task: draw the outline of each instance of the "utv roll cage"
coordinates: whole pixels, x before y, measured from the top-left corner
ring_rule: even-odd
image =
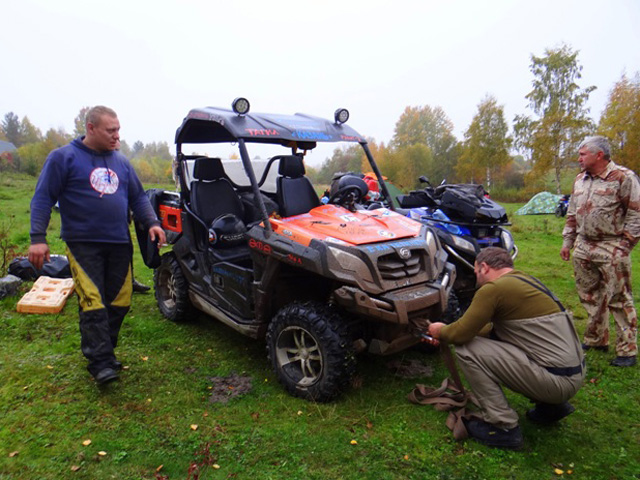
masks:
[[[336,110],[333,123],[323,118],[297,113],[293,115],[249,113],[249,102],[242,98],[233,101],[233,110],[214,107],[191,109],[175,133],[177,167],[175,171],[183,201],[189,190],[187,183],[186,160],[193,157],[184,155],[182,149],[183,144],[237,143],[244,169],[250,182],[252,191],[258,203],[260,214],[268,236],[272,230],[265,205],[260,192],[260,181],[264,180],[271,161],[259,182],[256,177],[246,143],[275,144],[291,148],[293,154],[310,150],[316,147],[318,142],[348,142],[360,144],[386,198],[391,198],[387,187],[369,148],[366,139],[345,123],[348,118],[348,112],[345,108]],[[388,209],[394,210],[393,204]],[[246,105],[246,109],[241,108]]]

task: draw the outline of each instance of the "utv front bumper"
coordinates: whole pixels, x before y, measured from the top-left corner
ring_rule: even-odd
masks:
[[[443,272],[437,281],[403,288],[384,293],[378,296],[373,296],[355,287],[349,286],[342,286],[333,292],[333,300],[344,309],[356,315],[371,321],[380,321],[403,325],[415,324],[425,320],[435,321],[440,317],[447,307],[449,294],[454,283],[456,275],[455,266],[446,262]]]

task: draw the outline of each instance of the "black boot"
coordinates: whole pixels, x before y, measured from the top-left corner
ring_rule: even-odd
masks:
[[[105,368],[98,373],[95,377],[96,382],[99,386],[113,381],[118,380],[119,376],[115,370],[111,368]]]
[[[617,357],[609,363],[613,366],[620,367],[630,367],[636,365],[637,361],[636,360],[636,356],[626,356],[628,357],[621,356],[617,356]]]
[[[561,404],[555,404],[537,403],[535,408],[528,410],[526,413],[527,418],[534,423],[543,425],[547,425],[555,423],[569,415],[575,411],[575,408],[568,401]]]
[[[144,293],[150,290],[150,287],[141,283],[134,278],[133,283],[133,292],[140,293]]]
[[[464,421],[469,437],[481,443],[491,447],[512,449],[516,450],[522,448],[524,443],[522,434],[519,425],[509,429],[503,429],[479,419],[472,419]]]

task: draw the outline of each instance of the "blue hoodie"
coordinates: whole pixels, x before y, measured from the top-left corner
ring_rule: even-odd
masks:
[[[31,204],[31,243],[45,243],[47,230],[53,205],[59,201],[61,220],[61,237],[66,242],[88,242],[129,243],[129,208],[146,229],[155,224],[160,224],[133,168],[124,155],[117,151],[98,152],[88,148],[79,137],[67,145],[51,152],[42,169]]]

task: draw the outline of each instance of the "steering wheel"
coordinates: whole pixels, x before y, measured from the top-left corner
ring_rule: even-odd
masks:
[[[350,205],[351,204],[356,203],[362,200],[363,194],[361,188],[357,185],[348,185],[339,189],[333,194],[330,197],[328,203],[340,205],[344,206],[346,204]]]

